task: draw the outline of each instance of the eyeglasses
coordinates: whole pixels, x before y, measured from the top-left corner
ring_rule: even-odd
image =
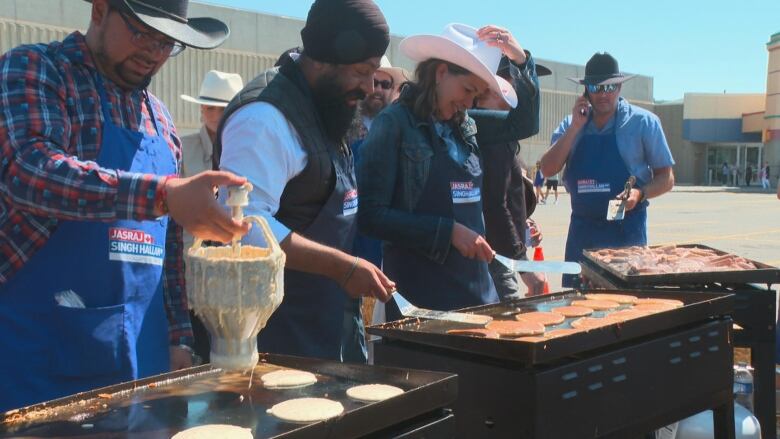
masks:
[[[167,53],[169,57],[174,57],[181,53],[185,48],[184,44],[174,41],[161,41],[153,37],[151,33],[142,31],[133,26],[125,14],[118,12],[128,29],[132,33],[131,42],[137,47],[149,50],[158,55]]]
[[[374,82],[374,88],[380,88],[380,87],[385,90],[390,90],[393,86],[393,82],[390,80],[378,80],[374,79],[373,84]]]
[[[596,85],[588,84],[586,86],[589,94],[604,93],[611,93],[615,91],[619,88],[619,84],[612,84]]]

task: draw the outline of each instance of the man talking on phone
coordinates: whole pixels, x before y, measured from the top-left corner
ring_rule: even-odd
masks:
[[[555,175],[566,165],[563,182],[571,197],[572,212],[566,245],[566,261],[580,262],[583,249],[621,247],[647,244],[647,200],[661,195],[671,190],[674,184],[673,167],[674,161],[657,116],[630,103],[620,96],[622,83],[634,77],[620,73],[617,60],[607,53],[597,53],[586,63],[585,78],[568,78],[585,86],[585,93],[576,100],[571,116],[566,117],[552,135],[552,146],[541,159],[541,168],[544,175]],[[608,201],[617,198],[625,199],[625,216],[622,220],[607,221]],[[564,274],[563,287],[575,286],[576,277]],[[625,194],[624,188],[630,176],[636,177],[636,184]]]

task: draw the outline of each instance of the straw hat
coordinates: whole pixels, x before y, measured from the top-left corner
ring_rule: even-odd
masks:
[[[379,69],[376,71],[381,71],[387,73],[393,78],[393,82],[396,86],[401,84],[409,80],[409,76],[408,72],[404,69],[399,67],[393,67],[389,60],[386,56],[382,56]]]
[[[202,105],[226,107],[231,100],[243,87],[243,82],[241,76],[237,74],[220,72],[221,71],[211,70],[205,76],[201,85],[198,98],[183,94],[179,97],[186,101]]]

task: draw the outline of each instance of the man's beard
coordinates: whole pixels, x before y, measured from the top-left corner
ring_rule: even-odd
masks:
[[[361,103],[361,110],[363,114],[371,118],[375,117],[380,111],[384,109],[387,105],[383,95],[379,94],[375,95],[380,99],[374,99],[374,95],[370,95],[365,99]]]
[[[129,59],[116,63],[111,60],[105,52],[105,51],[101,43],[99,46],[95,48],[93,55],[99,62],[101,66],[108,69],[112,69],[114,74],[127,85],[134,89],[146,89],[150,84],[154,74],[154,70],[149,74],[142,77],[140,80],[129,77],[125,72],[127,69],[123,67],[124,63],[129,61]],[[105,36],[106,34],[104,30],[100,35],[101,41]]]
[[[117,76],[130,85],[136,89],[145,89],[150,85],[154,73],[151,73],[142,77],[140,81],[138,80],[134,80],[125,75],[123,67],[123,63],[119,63],[114,66],[114,70]]]
[[[365,93],[359,88],[344,92],[342,84],[335,73],[319,77],[312,88],[312,92],[314,104],[323,122],[326,135],[330,141],[341,142],[346,135],[356,114],[357,106],[350,106],[347,102],[352,99],[359,101],[365,98]]]

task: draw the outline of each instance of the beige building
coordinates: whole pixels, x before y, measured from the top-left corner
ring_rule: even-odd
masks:
[[[199,115],[197,106],[184,102],[179,98],[180,94],[196,95],[203,75],[210,69],[240,73],[246,82],[271,65],[285,49],[300,45],[300,31],[304,24],[304,20],[191,2],[189,15],[215,17],[228,23],[231,29],[231,36],[223,46],[213,51],[186,50],[180,55],[168,61],[151,85],[151,91],[165,101],[181,134],[191,132],[199,127]],[[0,0],[0,53],[19,45],[60,40],[74,30],[85,30],[89,20],[90,4],[82,0]],[[582,93],[582,87],[568,81],[566,77],[579,77],[584,75],[584,65],[571,64],[552,61],[546,58],[555,54],[534,53],[538,62],[550,68],[554,74],[539,79],[542,90],[540,134],[523,142],[523,153],[526,163],[533,164],[547,148],[553,131],[570,111],[576,97]],[[647,108],[652,107],[653,79],[642,75],[624,85],[622,95],[631,101]],[[393,35],[387,54],[393,64],[413,70],[413,64],[399,53],[398,46],[402,36]],[[516,34],[522,41],[522,29],[517,29]],[[433,33],[438,33],[441,29],[429,29]],[[593,48],[594,52],[604,49]]]
[[[742,186],[747,184],[747,175],[750,174],[751,186],[761,185],[758,180],[759,168],[769,164],[770,184],[775,187],[780,173],[780,33],[775,33],[767,44],[768,61],[766,93],[756,94],[730,94],[686,93],[682,100],[656,104],[653,111],[660,116],[669,143],[676,161],[675,174],[679,182],[688,184]],[[724,163],[729,170],[724,175]]]

